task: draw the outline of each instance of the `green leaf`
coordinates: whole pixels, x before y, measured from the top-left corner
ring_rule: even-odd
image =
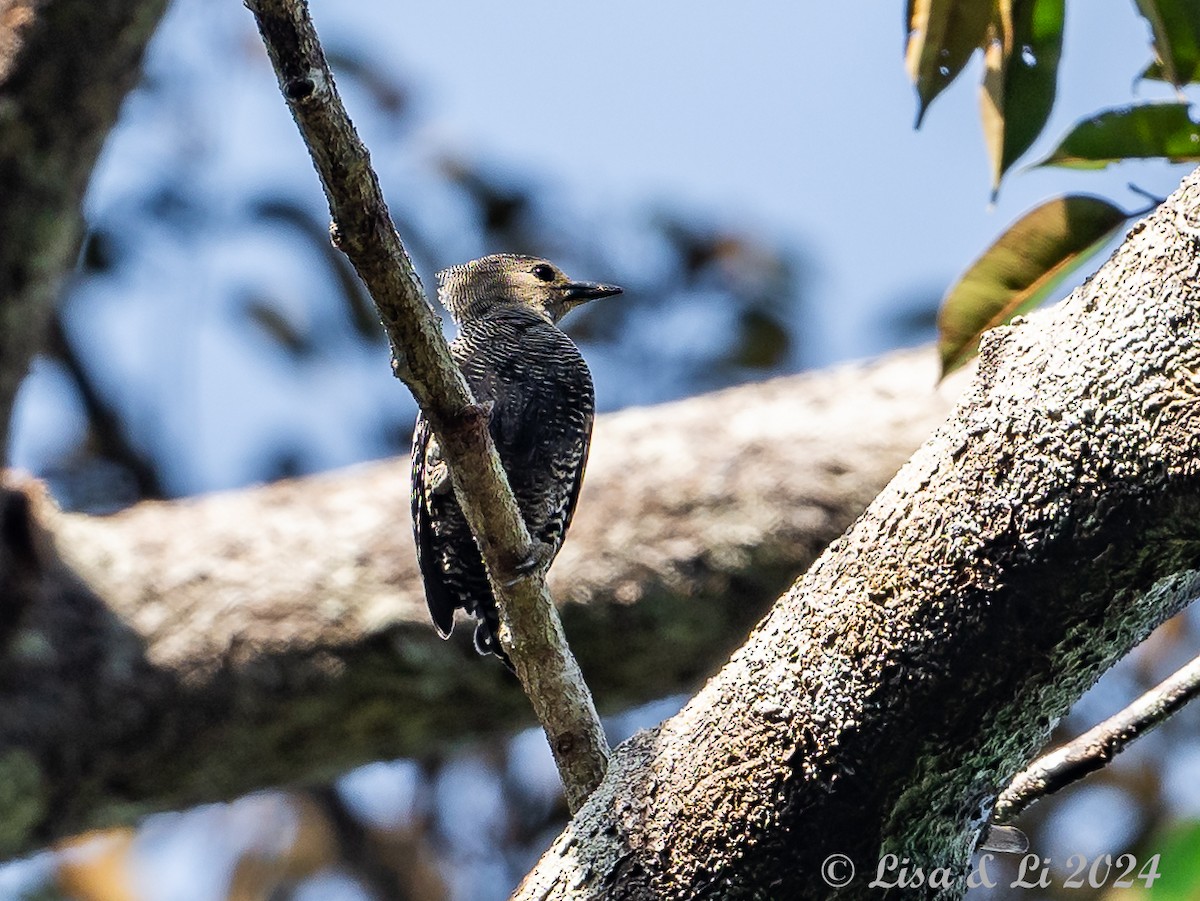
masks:
[[[765,310],[750,308],[739,316],[737,342],[730,352],[730,359],[739,366],[762,369],[774,367],[782,363],[791,349],[791,339],[787,329],[773,314]]]
[[[1156,60],[1147,66],[1139,76],[1140,79],[1167,82],[1168,79],[1160,62]],[[1188,83],[1196,83],[1200,82],[1200,61],[1191,71],[1178,72],[1178,76],[1183,78]]]
[[[1109,890],[1103,897],[1112,901],[1194,901],[1200,890],[1200,820],[1182,819],[1158,828],[1144,841],[1136,855],[1136,867],[1125,877],[1133,886],[1120,890]]]
[[[1200,887],[1200,822],[1193,820],[1180,822],[1159,835],[1156,850],[1160,850],[1163,863],[1161,867],[1162,877],[1151,886],[1151,894],[1155,901],[1188,901],[1197,897],[1197,891]],[[1148,849],[1143,856],[1148,858],[1152,852]]]
[[[308,331],[297,324],[271,300],[264,297],[254,296],[247,299],[245,310],[249,320],[278,346],[296,360],[309,359],[315,353],[315,346]]]
[[[1173,162],[1200,162],[1200,126],[1190,119],[1188,103],[1169,102],[1137,105],[1105,111],[1078,123],[1047,158],[1039,162],[1039,166],[1053,165],[1087,169],[1098,169],[1127,159],[1163,157]]]
[[[1159,73],[1162,79],[1178,87],[1192,81],[1200,63],[1200,5],[1194,0],[1136,0],[1138,8],[1150,25],[1153,35]]]
[[[327,224],[314,219],[304,208],[287,199],[268,197],[252,205],[251,212],[257,218],[276,225],[285,225],[297,229],[311,244],[316,253],[327,266],[335,278],[355,329],[361,339],[368,342],[382,342],[386,337],[384,330],[380,328],[379,317],[373,302],[346,256],[332,244]],[[268,332],[275,333],[274,327],[267,327]],[[265,327],[265,320],[257,320]]]
[[[931,102],[957,77],[974,51],[983,44],[992,6],[992,0],[908,0],[906,18],[908,31],[906,45],[906,67],[918,94],[918,112],[916,122],[918,128]]]
[[[1067,275],[1100,249],[1129,216],[1123,210],[1098,197],[1074,195],[1053,199],[1027,213],[994,242],[947,293],[938,315],[939,347],[943,377],[964,364],[976,353],[979,337],[989,329],[1002,325],[1043,301]]]
[[[1058,67],[1061,55],[1065,0],[1012,0],[1007,10],[1002,2],[998,19],[993,21],[985,58],[986,67],[981,98],[981,116],[993,172],[993,191],[997,190],[1005,173],[1029,148],[1044,129],[1055,100]]]

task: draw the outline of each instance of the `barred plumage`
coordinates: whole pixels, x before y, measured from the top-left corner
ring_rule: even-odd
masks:
[[[536,562],[547,567],[561,545],[573,514],[586,463],[594,413],[594,394],[590,372],[572,341],[554,325],[570,309],[588,300],[620,293],[616,286],[572,281],[546,260],[503,253],[439,272],[439,297],[459,325],[459,334],[450,348],[478,403],[491,405],[489,428],[531,536],[543,546]],[[456,609],[462,608],[478,619],[474,642],[480,654],[493,653],[508,663],[497,639],[498,614],[481,556],[454,494],[445,463],[423,415],[418,418],[413,446],[412,507],[414,532],[431,618],[443,638],[450,634]]]

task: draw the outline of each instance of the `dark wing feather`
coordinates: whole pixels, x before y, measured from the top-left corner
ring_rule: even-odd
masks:
[[[558,550],[576,506],[587,455],[594,409],[594,397],[589,370],[569,338],[540,317],[527,311],[507,310],[465,325],[450,348],[477,401],[491,406],[490,431],[531,534]],[[475,641],[481,653],[491,652],[505,660],[496,638],[498,613],[480,554],[455,498],[446,466],[425,420],[421,416],[414,436],[412,513],[418,558],[431,617],[443,638],[450,633],[457,607],[478,618]]]
[[[595,398],[587,366],[568,337],[548,322],[532,317],[521,322],[520,340],[507,343],[513,352],[493,355],[485,378],[474,378],[469,366],[465,368],[474,390],[483,390],[492,402],[490,429],[531,536],[550,544],[557,554],[576,506],[589,447]]]
[[[453,629],[454,613],[457,605],[447,589],[434,546],[434,528],[430,505],[433,499],[434,474],[430,470],[429,452],[432,434],[425,417],[421,416],[417,420],[412,449],[412,480],[411,509],[418,564],[422,574],[428,608],[435,627],[443,639],[448,637]]]
[[[571,524],[578,500],[589,455],[593,417],[589,415],[587,419],[583,440],[583,444],[577,467],[575,469],[566,508],[562,532],[564,538]]]

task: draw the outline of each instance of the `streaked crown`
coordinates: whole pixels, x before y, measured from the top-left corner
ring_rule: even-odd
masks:
[[[494,254],[448,268],[438,273],[438,298],[458,324],[483,317],[498,307],[515,306],[527,308],[553,324],[573,308],[592,299],[619,294],[623,289],[614,285],[573,281],[559,268],[545,259],[517,254]]]

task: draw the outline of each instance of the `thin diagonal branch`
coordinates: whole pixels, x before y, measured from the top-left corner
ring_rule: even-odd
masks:
[[[368,155],[343,107],[304,0],[245,0],[255,16],[285,98],[309,150],[331,207],[333,241],[348,257],[374,299],[391,344],[394,372],[410,388],[433,428],[452,473],[456,494],[479,544],[499,602],[502,617],[508,621],[512,642],[504,644],[550,742],[571,808],[576,810],[604,775],[608,747],[593,701],[569,648],[541,572],[520,576],[516,565],[532,555],[532,543],[491,440],[485,411],[477,404],[451,358],[439,322],[428,303],[410,259],[391,220]]]
[[[127,425],[115,409],[102,396],[66,330],[60,309],[51,313],[45,349],[62,364],[75,387],[89,422],[91,437],[97,454],[124,467],[132,477],[136,485],[138,499],[162,499],[167,495],[152,458],[136,448],[127,432]]]
[[[1062,746],[1036,760],[1014,778],[998,798],[992,819],[999,823],[1010,822],[1035,802],[1069,785],[1102,768],[1134,741],[1165,721],[1200,693],[1200,657],[1197,657],[1115,715]]]

